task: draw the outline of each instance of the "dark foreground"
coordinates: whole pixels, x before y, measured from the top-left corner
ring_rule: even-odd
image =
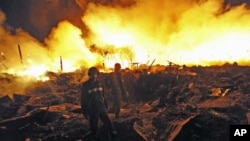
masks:
[[[202,67],[186,68],[182,70],[153,74],[133,73],[126,73],[125,79],[130,96],[124,102],[121,111],[120,118],[116,119],[110,109],[109,114],[118,132],[118,136],[114,140],[123,141],[189,141],[225,141],[229,140],[229,125],[236,124],[250,124],[250,68],[231,65],[220,67]],[[54,74],[53,79],[45,82],[35,82],[30,84],[25,87],[24,94],[13,93],[13,98],[4,94],[4,89],[11,89],[15,86],[16,78],[7,76],[1,77],[1,82],[0,115],[0,141],[50,141],[54,140],[59,141],[86,141],[83,137],[89,130],[88,122],[82,115],[80,111],[80,98],[78,89],[80,81],[80,76],[76,73],[68,73],[66,74]],[[107,137],[100,121],[99,126],[99,137],[95,140],[107,141]],[[112,97],[106,88],[106,96],[109,101],[109,108],[112,104]],[[103,73],[101,79],[105,78],[107,74]]]

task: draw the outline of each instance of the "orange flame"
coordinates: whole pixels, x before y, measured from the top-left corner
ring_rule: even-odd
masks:
[[[130,67],[131,63],[136,62],[144,64],[155,59],[155,64],[167,65],[169,60],[180,65],[201,65],[205,66],[214,65],[221,65],[227,62],[231,63],[236,62],[240,65],[249,65],[250,51],[250,29],[249,25],[250,21],[249,10],[246,4],[235,6],[225,5],[223,0],[164,0],[136,0],[135,4],[126,7],[118,6],[106,6],[90,3],[81,19],[88,28],[89,32],[87,37],[83,37],[80,29],[67,21],[61,21],[57,26],[53,28],[50,34],[42,44],[26,32],[21,29],[17,29],[15,34],[10,34],[8,30],[3,26],[5,19],[4,13],[0,12],[0,35],[1,39],[0,50],[4,55],[0,60],[0,72],[15,73],[21,75],[29,75],[40,76],[46,71],[60,71],[60,56],[62,57],[63,71],[68,72],[96,65],[108,68],[113,67],[114,62],[120,62],[123,68]],[[18,57],[17,44],[21,45],[23,53],[23,66]],[[95,45],[95,50],[91,50],[91,45]]]
[[[167,60],[170,60],[179,64],[194,65],[211,65],[218,64],[220,65],[226,62],[237,62],[242,65],[248,65],[249,58],[248,60],[250,46],[248,46],[250,33],[248,24],[249,12],[244,4],[237,7],[230,7],[223,12],[223,0],[218,0],[200,1],[199,6],[194,0],[186,1],[176,0],[178,1],[144,1],[138,0],[136,6],[131,6],[130,8],[112,7],[108,7],[91,4],[88,9],[87,14],[83,17],[83,21],[88,25],[92,32],[91,40],[100,46],[113,45],[118,47],[127,46],[132,46],[135,52],[136,52],[135,61],[140,60],[139,62],[146,62],[150,58],[156,58],[156,63],[165,65]]]

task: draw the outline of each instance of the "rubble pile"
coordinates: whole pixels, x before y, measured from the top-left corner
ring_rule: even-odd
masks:
[[[229,124],[250,124],[250,93],[250,68],[233,65],[225,65],[223,66],[199,67],[193,67],[172,71],[165,71],[154,73],[126,72],[125,77],[125,82],[130,96],[123,101],[120,118],[115,119],[112,111],[108,111],[110,116],[118,133],[118,141],[163,141],[170,140],[181,141],[185,140],[200,141],[214,141],[229,140]],[[17,141],[30,140],[80,140],[84,141],[83,135],[89,131],[88,122],[81,113],[79,88],[81,80],[80,76],[73,73],[67,73],[62,75],[58,75],[49,81],[31,83],[26,86],[23,94],[14,93],[10,96],[3,93],[3,89],[1,90],[0,107],[0,141],[13,140]],[[105,88],[106,96],[111,107],[113,99],[107,88]],[[8,86],[14,82],[13,78],[9,77],[1,80]],[[101,139],[105,136],[101,122],[99,122],[99,128],[98,132]],[[101,79],[105,81],[106,73],[101,73]]]

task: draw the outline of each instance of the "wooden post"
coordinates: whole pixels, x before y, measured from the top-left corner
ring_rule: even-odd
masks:
[[[62,60],[62,56],[60,56],[60,70],[63,71],[63,65]]]
[[[19,56],[22,64],[23,64],[23,61],[21,48],[19,44],[18,45]]]

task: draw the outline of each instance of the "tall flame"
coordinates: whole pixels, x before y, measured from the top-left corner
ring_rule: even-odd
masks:
[[[88,27],[88,33],[83,33],[81,29],[75,26],[67,20],[62,21],[55,27],[51,30],[50,34],[43,43],[38,41],[28,33],[21,29],[16,29],[14,33],[9,31],[5,24],[5,16],[3,12],[0,12],[0,50],[1,54],[0,63],[0,71],[22,75],[29,75],[40,76],[46,71],[61,71],[68,72],[83,68],[87,68],[94,65],[102,66],[108,68],[113,67],[114,62],[120,62],[123,68],[130,67],[130,64],[136,62],[144,64],[155,59],[155,64],[167,65],[169,61],[182,65],[202,65],[206,66],[213,65],[221,65],[227,62],[231,63],[236,62],[240,65],[249,65],[250,52],[250,29],[249,25],[250,21],[250,12],[246,4],[237,6],[225,5],[223,0],[141,0],[135,0],[135,3],[124,6],[112,5],[112,6],[89,3],[82,15],[82,22]],[[23,63],[20,62],[17,45],[20,44],[23,56]],[[63,70],[59,67],[63,64]]]
[[[227,62],[237,62],[242,65],[249,65],[249,38],[250,34],[249,21],[249,11],[245,4],[235,7],[231,7],[229,6],[223,9],[223,0],[217,0],[201,1],[197,4],[195,0],[191,0],[185,1],[181,0],[173,1],[168,0],[164,1],[160,0],[148,1],[137,0],[137,4],[126,8],[118,7],[108,7],[94,4],[90,4],[87,13],[83,18],[83,20],[91,30],[91,39],[100,46],[113,45],[117,47],[130,46],[136,51],[135,61],[145,62],[149,59],[156,58],[156,63],[161,64],[167,64],[166,60],[170,60],[179,64],[194,65],[207,65],[220,64]]]

